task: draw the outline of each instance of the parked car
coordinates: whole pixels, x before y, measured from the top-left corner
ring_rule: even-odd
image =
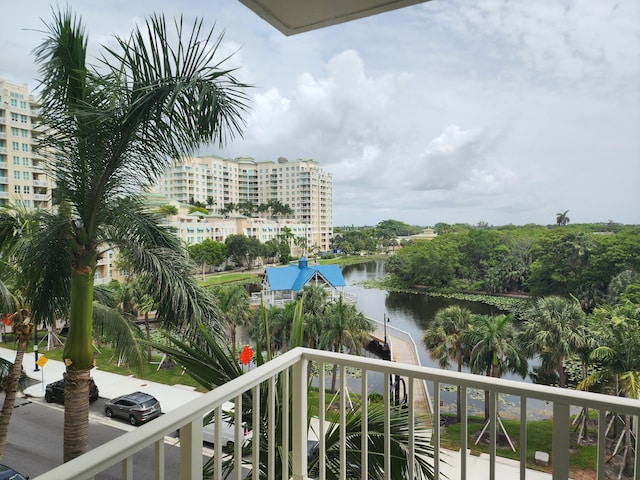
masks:
[[[149,394],[137,391],[133,393],[126,394],[107,401],[105,405],[105,415],[108,417],[120,417],[128,420],[130,424],[136,426],[151,420],[161,415],[161,407],[159,402],[156,398]]]
[[[13,469],[5,465],[0,464],[0,480],[28,480],[30,477],[24,476]]]
[[[58,380],[58,381],[47,384],[45,388],[45,400],[49,403],[53,402],[64,403],[64,380]],[[90,402],[97,400],[99,396],[99,391],[93,379],[91,377],[90,381],[89,394],[89,398]]]
[[[221,441],[223,446],[230,446],[234,444],[235,440],[235,436],[234,425],[232,424],[235,408],[235,404],[231,402],[226,402],[221,406],[222,412],[221,433]],[[215,425],[214,420],[212,415],[211,423],[204,425],[203,430],[203,441],[207,443],[214,444]],[[249,429],[247,424],[243,422],[243,440],[248,440],[252,438],[252,433]]]

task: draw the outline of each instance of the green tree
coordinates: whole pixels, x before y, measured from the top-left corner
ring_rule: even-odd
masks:
[[[31,288],[27,293],[35,298],[37,308],[57,301],[68,314],[69,332],[63,355],[67,368],[65,383],[64,462],[86,452],[88,445],[88,394],[90,370],[93,366],[92,329],[93,282],[97,259],[107,242],[127,258],[134,270],[149,274],[154,280],[152,293],[158,301],[159,320],[187,324],[202,319],[209,322],[218,315],[190,275],[191,269],[183,248],[171,231],[159,225],[158,220],[135,195],[153,182],[159,172],[177,158],[196,149],[204,142],[223,144],[226,138],[240,132],[246,99],[244,88],[215,58],[221,39],[204,30],[202,21],[197,21],[190,31],[180,19],[174,22],[175,31],[171,31],[162,16],[152,16],[141,29],[136,27],[131,35],[115,38],[115,46],[105,50],[101,66],[94,67],[87,63],[87,40],[82,22],[68,10],[54,14],[45,41],[34,51],[41,76],[40,118],[44,127],[39,146],[56,185],[55,200],[64,207],[59,213],[47,217],[28,248],[34,268],[26,273],[37,280],[54,268],[62,295],[54,301],[49,292]]]
[[[170,355],[207,389],[211,389],[243,374],[241,367],[234,361],[216,338],[201,327],[202,338],[188,343],[174,337],[169,337],[172,346],[159,344],[155,347]],[[427,433],[424,429],[416,428],[414,437],[416,453],[414,458],[408,457],[409,427],[408,409],[391,407],[390,412],[390,436],[392,463],[392,478],[405,478],[409,463],[414,463],[417,480],[433,479],[433,450]],[[257,476],[261,479],[267,479],[271,458],[267,446],[270,441],[276,441],[275,460],[277,466],[283,465],[283,440],[285,435],[289,435],[289,446],[293,445],[289,433],[284,430],[283,405],[289,401],[289,415],[292,411],[290,394],[283,392],[283,381],[281,376],[276,379],[275,397],[275,420],[268,417],[269,388],[260,388],[260,431],[253,433],[248,449],[254,448],[259,440],[260,467]],[[368,430],[369,471],[368,479],[381,480],[385,479],[384,450],[385,438],[384,405],[370,405],[367,418]],[[361,411],[357,404],[356,409],[348,413],[345,426],[348,441],[347,456],[347,478],[361,478],[360,466],[362,438]],[[332,424],[326,432],[325,441],[327,456],[327,479],[339,480],[340,438],[338,424]],[[266,327],[269,323],[267,311],[262,307],[260,323],[264,326],[263,334],[257,337],[262,340],[256,345],[256,358],[259,365],[271,359],[269,331]],[[295,312],[288,336],[287,349],[302,345],[303,314],[301,304],[293,304]],[[247,392],[243,397],[243,420],[252,425],[253,406],[251,392]],[[318,471],[319,453],[316,449],[309,458],[309,470],[312,475]],[[231,455],[223,467],[223,475],[230,475],[234,467],[234,460]],[[267,427],[270,423],[275,423],[275,437],[268,437],[269,431]],[[279,466],[276,470],[276,480],[289,478],[286,472],[281,478]],[[210,465],[206,465],[205,475],[212,474]],[[291,451],[287,454],[291,460]],[[292,424],[290,417],[288,424]]]
[[[456,363],[458,372],[462,372],[462,366],[470,361],[470,350],[465,340],[470,328],[473,315],[469,310],[456,305],[452,305],[438,311],[433,321],[428,325],[423,334],[423,341],[432,358],[438,361],[441,368],[448,368],[451,360]],[[457,409],[457,421],[460,422],[461,416],[461,388],[458,386],[456,403]]]
[[[329,293],[325,288],[319,285],[311,284],[306,284],[301,293],[302,307],[304,315],[305,327],[305,341],[310,348],[317,348],[319,340],[324,324],[324,314],[329,304]]]
[[[226,260],[226,248],[225,244],[209,239],[204,239],[201,243],[189,246],[188,251],[190,256],[193,260],[201,265],[202,279],[204,282],[205,278],[205,270],[207,265],[219,266]]]
[[[259,240],[254,237],[250,237],[240,234],[232,234],[227,237],[225,241],[227,251],[227,255],[237,266],[245,266],[250,269],[253,264],[253,261],[263,253],[263,247]]]
[[[170,216],[177,215],[178,213],[178,208],[174,205],[169,204],[165,204],[158,207],[158,213],[161,215],[166,216]]]
[[[527,319],[524,323],[519,338],[519,342],[523,350],[531,357],[538,355],[541,360],[541,372],[546,373],[555,372],[558,377],[558,383],[561,388],[566,388],[566,375],[564,363],[581,350],[586,349],[594,342],[587,326],[586,317],[579,304],[576,300],[570,300],[556,296],[539,298],[526,315]]]
[[[591,358],[602,363],[605,368],[605,372],[598,372],[588,377],[585,383],[591,385],[598,383],[606,383],[613,394],[636,399],[640,398],[640,305],[623,294],[621,301],[618,305],[608,305],[595,309],[594,317],[600,326],[599,345],[591,352]],[[625,474],[633,475],[634,459],[633,453],[635,441],[632,439],[631,418],[627,415],[624,420],[624,433],[623,466]]]
[[[33,227],[33,216],[27,214],[25,210],[13,207],[0,208],[0,315],[11,324],[16,343],[16,352],[14,362],[8,366],[4,361],[1,365],[1,373],[0,392],[4,393],[4,399],[0,417],[0,460],[2,457],[6,443],[10,420],[14,407],[18,389],[21,384],[21,378],[24,374],[22,367],[24,355],[33,330],[34,321],[29,303],[23,293],[22,279],[19,275],[20,271],[17,265],[15,256]]]
[[[22,364],[28,341],[32,338],[33,326],[30,316],[30,312],[24,308],[20,308],[9,316],[11,322],[12,330],[15,336],[17,345],[15,359],[10,373],[2,378],[2,383],[0,383],[0,392],[4,392],[5,396],[0,417],[0,459],[2,459],[6,443],[10,419],[14,406],[18,388],[18,384],[22,371]]]
[[[556,216],[556,222],[558,226],[565,226],[569,223],[570,219],[567,214],[568,214],[569,210],[565,210],[565,211],[557,213]]]
[[[325,325],[319,339],[319,346],[323,349],[329,349],[336,352],[347,352],[358,355],[363,345],[367,343],[369,339],[369,334],[374,328],[372,324],[367,320],[363,313],[358,311],[355,305],[345,303],[341,294],[337,301],[330,304],[325,311]],[[337,370],[337,366],[334,366],[332,377],[332,389],[334,392],[336,388]]]
[[[387,261],[388,271],[404,285],[411,287],[421,285],[436,289],[450,286],[456,280],[456,271],[460,264],[460,254],[457,244],[448,236],[440,236],[428,241],[417,241],[412,245],[405,247],[394,256]]]
[[[465,342],[470,346],[470,365],[473,373],[483,373],[490,377],[501,378],[504,372],[513,372],[525,377],[527,373],[528,366],[526,357],[517,345],[515,331],[513,327],[513,318],[509,315],[502,314],[497,316],[489,315],[474,315],[470,330],[465,336]],[[485,392],[485,419],[489,419],[489,405],[488,392]]]
[[[214,294],[218,300],[223,319],[230,333],[229,338],[231,346],[232,358],[236,359],[237,347],[237,328],[246,326],[250,316],[250,298],[248,292],[243,286],[237,285],[232,285],[215,289]]]

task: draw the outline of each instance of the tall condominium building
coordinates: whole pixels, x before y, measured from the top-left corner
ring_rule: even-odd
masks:
[[[180,202],[187,203],[193,200],[208,205],[215,211],[223,211],[227,205],[250,202],[255,206],[275,200],[290,207],[293,213],[285,218],[274,217],[281,223],[290,222],[307,225],[306,241],[309,249],[316,247],[321,251],[329,250],[333,231],[333,183],[331,174],[322,170],[315,160],[300,160],[290,161],[281,157],[276,161],[264,161],[258,162],[249,157],[226,159],[215,156],[187,157],[168,170],[158,180],[156,191]],[[271,217],[269,212],[257,214],[262,217]]]
[[[50,183],[41,169],[42,161],[33,150],[37,133],[34,126],[33,121],[37,114],[37,106],[33,95],[29,94],[28,84],[17,84],[0,79],[0,205],[16,205],[30,209],[50,207]]]

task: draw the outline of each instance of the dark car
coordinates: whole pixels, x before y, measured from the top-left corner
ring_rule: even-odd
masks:
[[[64,403],[64,380],[60,380],[46,385],[45,394],[45,400],[49,403],[56,401],[60,403]],[[91,377],[90,381],[89,394],[89,398],[90,402],[97,400],[99,396],[99,390]]]
[[[151,395],[141,392],[134,392],[107,401],[105,405],[105,415],[108,417],[118,417],[127,419],[131,425],[135,426],[144,423],[157,417],[162,414],[160,404],[156,398]]]
[[[24,476],[19,473],[11,468],[5,465],[0,464],[0,480],[28,480],[29,477]]]

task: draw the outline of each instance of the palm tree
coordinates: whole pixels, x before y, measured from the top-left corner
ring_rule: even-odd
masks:
[[[329,304],[329,294],[327,290],[320,285],[312,284],[308,284],[303,287],[301,294],[303,312],[305,317],[305,339],[309,348],[316,348],[322,330],[324,314]]]
[[[223,319],[230,333],[229,337],[231,345],[232,358],[236,359],[237,329],[246,325],[250,315],[250,298],[248,292],[243,286],[237,285],[231,285],[214,290],[214,295],[218,300]]]
[[[600,326],[601,333],[598,346],[591,352],[591,359],[602,363],[605,368],[605,372],[596,372],[588,377],[584,383],[588,386],[600,383],[607,385],[613,385],[613,394],[636,399],[640,398],[640,305],[632,301],[623,294],[621,301],[618,305],[595,308],[594,317]],[[631,430],[631,418],[627,415],[624,420],[624,434],[623,468],[626,474],[633,475],[633,455],[634,443]]]
[[[10,368],[4,364],[2,369],[3,373],[0,385],[0,392],[4,392],[5,396],[0,417],[0,460],[2,457],[6,443],[10,419],[13,411],[22,372],[22,364],[28,341],[30,340],[33,329],[29,307],[21,294],[19,286],[20,279],[14,266],[14,256],[24,240],[24,235],[31,227],[30,217],[26,215],[24,211],[13,208],[3,208],[0,213],[0,312],[8,312],[4,318],[11,324],[17,345],[15,359]]]
[[[528,369],[527,359],[518,347],[515,340],[516,336],[513,327],[513,318],[509,315],[502,314],[497,316],[489,315],[477,315],[473,317],[470,331],[465,336],[465,341],[471,349],[470,354],[470,364],[473,373],[483,373],[491,377],[500,378],[504,372],[513,372],[525,377]],[[488,392],[485,392],[485,420],[489,419],[489,409]]]
[[[133,272],[148,273],[153,280],[151,295],[157,300],[158,319],[168,324],[192,325],[200,319],[210,324],[217,316],[217,311],[191,277],[193,266],[187,259],[184,248],[172,232],[159,224],[159,219],[146,209],[136,194],[152,183],[158,173],[175,159],[198,148],[202,142],[216,142],[221,145],[240,131],[246,98],[241,84],[215,59],[221,36],[215,41],[212,31],[205,32],[201,19],[190,29],[184,27],[182,19],[174,21],[175,32],[170,31],[163,16],[152,16],[142,28],[136,27],[131,36],[115,37],[116,48],[105,48],[100,67],[92,67],[86,62],[87,40],[81,21],[68,10],[55,13],[44,42],[34,51],[42,79],[40,112],[43,128],[39,149],[56,184],[54,201],[61,206],[58,213],[45,216],[28,247],[32,268],[26,268],[25,273],[32,281],[27,294],[36,301],[35,307],[68,314],[69,332],[64,352],[66,366],[65,398],[64,462],[85,453],[88,446],[88,394],[90,370],[93,366],[92,337],[92,311],[96,262],[102,251],[114,247],[131,263]],[[51,290],[36,288],[54,273],[58,284],[47,283]],[[171,38],[177,38],[177,48],[171,45]]]
[[[570,210],[565,210],[565,211],[557,213],[556,216],[556,221],[558,226],[565,226],[569,223],[570,219],[567,215],[569,211]]]
[[[563,363],[581,350],[589,347],[594,342],[587,327],[586,318],[577,300],[570,300],[556,296],[539,298],[527,314],[528,319],[524,323],[519,338],[520,345],[530,358],[535,355],[539,355],[541,359],[541,371],[545,373],[555,372],[558,376],[559,385],[562,389],[566,387],[566,375]]]
[[[329,349],[336,352],[347,352],[358,355],[363,345],[367,343],[369,339],[369,332],[373,331],[374,327],[366,318],[363,313],[358,311],[355,305],[345,303],[342,294],[337,301],[330,304],[325,311],[325,326],[320,336],[319,343],[320,348],[325,349]],[[337,375],[337,366],[334,365],[332,377],[332,391],[335,391]]]
[[[230,358],[229,350],[224,348],[216,337],[201,326],[201,337],[199,341],[192,340],[187,342],[168,335],[171,346],[159,344],[155,347],[171,356],[194,378],[207,389],[212,389],[244,374],[238,362]],[[409,463],[413,461],[417,480],[433,479],[433,466],[429,461],[433,456],[433,448],[426,430],[415,428],[415,458],[408,457],[409,428],[408,413],[406,409],[393,407],[390,411],[390,427],[392,467],[393,478],[405,478]],[[268,451],[268,441],[277,441],[275,465],[282,465],[283,454],[282,447],[285,433],[283,427],[283,404],[292,399],[282,390],[282,379],[278,377],[275,392],[275,439],[268,437],[268,426],[270,421],[268,414],[269,393],[267,388],[260,388],[260,431],[254,433],[248,448],[252,448],[259,439],[260,466],[256,478],[267,479],[271,458]],[[384,409],[382,405],[369,405],[367,420],[368,424],[369,478],[376,480],[384,480]],[[345,427],[347,434],[347,478],[362,478],[357,469],[360,465],[362,440],[361,411],[357,408],[348,414]],[[327,457],[327,479],[335,480],[339,479],[340,445],[339,429],[335,423],[326,431],[325,442]],[[256,344],[257,364],[262,364],[273,356],[268,347],[270,342],[268,312],[261,306],[261,322],[264,328],[261,342]],[[303,316],[301,303],[295,304],[295,313],[288,337],[288,348],[302,345]],[[252,401],[251,392],[246,392],[243,397],[243,421],[252,426]],[[309,460],[309,473],[317,473],[320,452],[315,451]],[[223,476],[230,475],[234,467],[234,459],[231,455],[223,467]],[[212,478],[211,462],[204,467],[205,478]],[[280,478],[280,469],[276,468],[276,478]],[[266,358],[262,355],[261,351],[267,351]],[[289,478],[285,473],[284,479]]]
[[[456,305],[452,305],[438,311],[434,319],[425,330],[423,336],[423,341],[432,358],[438,361],[442,368],[448,368],[451,360],[457,363],[457,371],[461,373],[463,364],[468,363],[470,353],[465,336],[469,331],[472,319],[472,314],[469,310]],[[461,416],[461,387],[457,388],[457,421],[460,422]]]
[[[30,312],[23,307],[9,316],[11,320],[12,330],[15,335],[17,344],[15,359],[10,373],[3,378],[2,384],[0,384],[0,391],[5,392],[5,397],[0,415],[0,459],[2,459],[7,438],[9,423],[17,395],[18,384],[22,371],[22,364],[24,355],[28,341],[32,338],[33,324],[31,323]]]

